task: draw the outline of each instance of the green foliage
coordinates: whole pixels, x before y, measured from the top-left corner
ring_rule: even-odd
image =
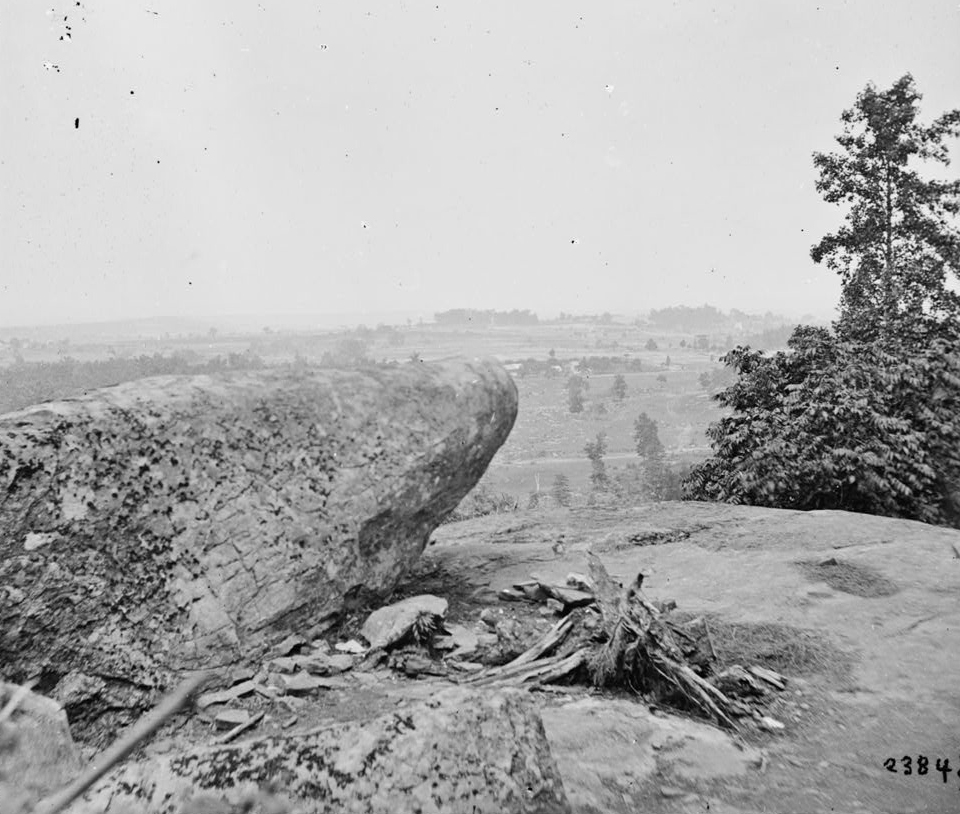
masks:
[[[739,374],[736,382],[716,396],[720,403],[734,412],[709,428],[715,456],[694,469],[684,482],[684,497],[796,509],[840,509],[954,525],[960,518],[956,497],[960,479],[960,360],[957,350],[960,334],[932,339],[926,347],[846,340],[825,329],[800,326],[790,340],[789,351],[768,356],[739,346],[723,358]]]
[[[710,371],[703,371],[698,377],[698,381],[701,387],[711,393],[715,393],[719,389],[729,386],[734,378],[729,366],[723,366]]]
[[[606,438],[605,433],[599,431],[594,442],[586,442],[584,449],[585,453],[590,460],[592,469],[590,478],[594,491],[607,491],[610,486],[610,481],[603,458],[607,451]]]
[[[551,495],[559,506],[566,507],[570,506],[572,501],[572,493],[568,477],[562,473],[558,473],[554,478],[551,488]]]
[[[641,458],[656,457],[662,458],[664,454],[664,448],[659,438],[657,422],[651,418],[646,412],[643,412],[635,419],[633,437],[637,453]]]
[[[947,285],[960,269],[960,233],[953,222],[960,211],[960,182],[924,181],[914,169],[920,160],[948,164],[945,138],[960,135],[960,111],[947,112],[927,128],[916,123],[918,94],[908,74],[882,93],[870,85],[858,96],[854,108],[843,113],[844,133],[836,139],[844,152],[813,156],[819,175],[817,188],[828,202],[848,205],[846,224],[812,248],[811,257],[839,273],[842,280],[841,316],[834,330],[798,325],[788,343],[788,351],[769,355],[738,346],[723,358],[739,378],[714,398],[733,412],[708,429],[715,456],[695,468],[683,482],[685,497],[799,509],[841,509],[960,526],[960,298]]]
[[[519,506],[519,500],[505,492],[494,493],[485,483],[479,483],[471,492],[467,494],[457,507],[444,519],[444,523],[456,522],[492,514],[497,514],[516,511]]]
[[[621,374],[616,374],[613,381],[612,390],[612,394],[616,401],[620,402],[625,399],[627,392],[627,385],[625,377]]]
[[[705,305],[699,307],[681,306],[653,309],[650,313],[648,318],[650,323],[663,329],[678,329],[687,333],[707,332],[717,330],[723,327],[726,322],[724,314],[713,306]]]
[[[635,420],[633,436],[637,453],[641,460],[639,468],[640,478],[644,495],[648,499],[656,500],[673,499],[679,496],[679,477],[666,465],[664,446],[659,438],[657,422],[643,411]]]
[[[368,344],[364,339],[356,338],[346,338],[337,342],[333,350],[324,352],[319,363],[321,367],[355,368],[373,364],[372,360],[367,356]]]
[[[649,338],[645,344],[645,350],[650,351],[654,351],[658,350],[658,346],[656,342],[653,338]]]
[[[571,375],[567,381],[568,403],[570,413],[578,413],[583,411],[584,405],[583,392],[585,388],[585,383],[582,377],[578,375]]]
[[[920,161],[949,165],[947,138],[960,136],[960,109],[945,113],[927,127],[916,122],[920,96],[909,73],[884,92],[869,84],[857,97],[854,107],[842,113],[843,133],[835,139],[842,149],[839,153],[814,153],[814,164],[820,174],[816,186],[827,202],[847,207],[846,222],[836,233],[827,235],[810,251],[814,262],[824,263],[843,278],[842,315],[838,328],[844,336],[868,340],[883,336],[890,338],[903,328],[931,319],[935,322],[960,316],[960,297],[948,288],[949,277],[960,277],[960,231],[950,222],[960,210],[960,181],[923,180],[915,168]]]

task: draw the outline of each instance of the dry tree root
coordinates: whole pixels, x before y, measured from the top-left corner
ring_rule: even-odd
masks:
[[[591,552],[588,556],[591,577],[596,588],[606,640],[592,655],[588,666],[596,686],[626,686],[651,694],[656,698],[676,700],[676,695],[705,714],[712,722],[731,728],[736,728],[733,718],[744,711],[738,701],[729,698],[693,670],[687,663],[673,627],[664,620],[659,610],[640,593],[641,577],[621,592],[610,578],[598,557]]]
[[[626,688],[670,705],[697,709],[707,719],[721,726],[736,729],[735,718],[749,711],[740,701],[730,698],[691,667],[681,640],[692,641],[689,634],[667,620],[658,608],[641,594],[642,575],[625,589],[613,581],[598,558],[592,552],[588,555],[595,607],[600,613],[600,624],[589,630],[583,625],[584,611],[574,609],[521,655],[508,664],[474,673],[461,679],[461,683],[476,685],[522,684],[534,687],[553,682],[579,680],[589,681],[596,686]],[[709,641],[713,662],[717,657]]]

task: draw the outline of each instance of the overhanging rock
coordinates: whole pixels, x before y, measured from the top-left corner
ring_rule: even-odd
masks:
[[[292,631],[307,635],[327,617],[390,590],[423,550],[430,533],[476,483],[512,428],[518,406],[515,385],[499,364],[477,361],[344,371],[283,369],[194,377],[162,377],[134,382],[0,416],[0,675],[16,682],[39,674],[38,689],[64,702],[73,723],[110,708],[139,712],[183,671],[225,666],[256,657]]]

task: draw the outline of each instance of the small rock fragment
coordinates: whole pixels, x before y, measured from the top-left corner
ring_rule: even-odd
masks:
[[[550,611],[554,613],[559,614],[563,612],[565,606],[562,602],[558,600],[553,598],[546,599],[545,607]]]
[[[563,604],[566,611],[591,604],[595,602],[595,598],[593,594],[562,586],[550,585],[543,585],[542,587],[549,596]]]
[[[218,728],[225,729],[231,729],[236,726],[244,724],[248,722],[250,718],[250,714],[246,710],[233,708],[227,708],[218,712],[214,719]]]
[[[506,588],[499,591],[497,595],[499,599],[503,601],[514,602],[524,601],[528,598],[523,592],[512,588]]]
[[[350,682],[343,679],[317,676],[302,672],[289,675],[283,675],[280,679],[279,686],[286,692],[290,694],[304,694],[320,689],[342,689],[350,686]]]
[[[471,593],[471,597],[473,600],[484,604],[495,604],[498,600],[498,592],[489,586],[481,586]]]
[[[542,585],[537,581],[527,581],[529,582],[518,583],[513,585],[513,589],[522,593],[527,600],[534,602],[541,602],[547,598],[548,594]]]
[[[449,657],[456,657],[467,656],[475,652],[478,646],[478,633],[462,625],[447,625],[449,635],[437,640],[436,647],[444,649],[450,649]]]
[[[682,789],[670,786],[664,785],[660,787],[660,794],[665,798],[670,799],[682,797],[688,793]]]
[[[296,657],[285,656],[272,659],[268,662],[268,669],[282,673],[293,673],[299,668],[300,658]]]
[[[371,649],[382,649],[398,642],[410,633],[421,615],[427,614],[440,618],[446,615],[448,604],[446,600],[432,595],[420,595],[377,609],[366,620],[361,630],[361,634],[370,644]]]
[[[206,693],[199,696],[195,702],[197,707],[202,710],[211,705],[222,703],[227,703],[236,699],[253,693],[257,688],[255,682],[247,680],[221,691]]]
[[[762,727],[770,731],[780,731],[785,729],[785,725],[779,721],[768,716],[762,716],[759,722]]]
[[[433,675],[438,676],[447,675],[444,666],[419,653],[402,653],[390,657],[389,665],[392,669],[400,671],[410,677],[416,678],[421,675]]]
[[[493,628],[497,625],[498,616],[497,612],[491,608],[486,608],[480,613],[479,620],[489,627]]]
[[[297,634],[292,634],[273,647],[269,652],[268,656],[277,657],[281,657],[288,656],[295,652],[299,652],[307,642],[305,638]]]
[[[580,573],[572,572],[566,576],[565,582],[566,586],[589,593],[594,593],[594,588],[588,577]]]
[[[320,675],[329,675],[341,673],[352,669],[354,662],[353,656],[343,653],[328,655],[318,654],[301,659],[299,666],[311,674]]]
[[[341,652],[360,655],[366,652],[367,648],[355,640],[352,639],[345,642],[339,642],[335,645],[335,649]]]
[[[231,687],[246,681],[252,680],[256,674],[256,671],[250,667],[243,667],[239,666],[232,669],[229,674],[229,683]]]

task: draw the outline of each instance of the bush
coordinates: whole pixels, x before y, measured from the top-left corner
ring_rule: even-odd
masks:
[[[715,455],[695,468],[683,483],[684,497],[794,509],[840,509],[958,526],[960,510],[955,498],[960,480],[960,360],[957,350],[960,333],[945,330],[925,343],[914,342],[898,344],[843,340],[827,329],[799,326],[789,341],[789,351],[767,356],[747,348],[736,348],[723,358],[738,374],[738,380],[716,396],[720,404],[734,411],[708,429]]]
[[[467,494],[456,508],[444,519],[443,523],[457,522],[487,515],[516,511],[519,507],[519,500],[505,492],[495,493],[484,484],[480,484]]]

